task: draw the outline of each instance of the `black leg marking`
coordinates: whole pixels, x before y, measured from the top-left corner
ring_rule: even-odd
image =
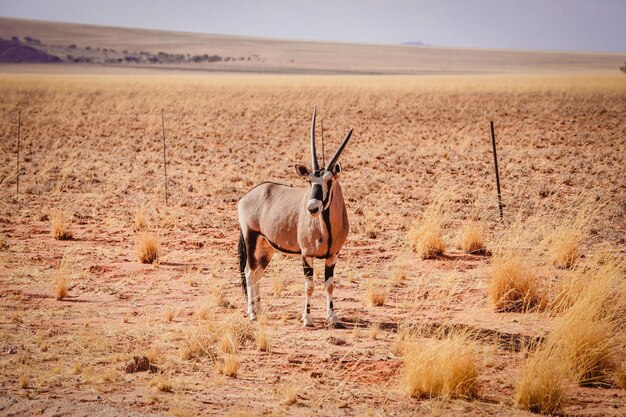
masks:
[[[308,302],[306,305],[306,313],[309,314],[310,314],[310,305]]]
[[[247,253],[248,259],[248,265],[251,271],[253,271],[257,269],[259,265],[257,260],[255,257],[256,245],[257,247],[259,237],[260,237],[259,233],[254,231],[249,231],[247,240],[249,245]]]
[[[335,266],[334,264],[330,266],[325,266],[325,281],[334,276],[334,270]]]
[[[330,310],[333,310],[334,309],[334,305],[332,299],[329,304]]]
[[[307,260],[303,258],[303,266],[304,274],[307,279],[312,279],[313,277],[313,268],[305,261]]]

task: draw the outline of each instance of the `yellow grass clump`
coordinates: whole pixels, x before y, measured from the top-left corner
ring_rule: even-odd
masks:
[[[265,352],[270,352],[272,347],[271,342],[269,336],[267,332],[264,328],[260,327],[256,331],[254,336],[256,345],[258,350]]]
[[[160,247],[160,242],[158,237],[154,233],[146,232],[140,234],[137,240],[137,251],[139,259],[142,263],[153,263],[157,261],[159,257]]]
[[[545,308],[546,300],[545,296],[541,293],[538,279],[521,260],[515,258],[505,259],[498,257],[493,259],[491,270],[491,275],[488,285],[488,297],[495,311],[500,312],[525,312],[535,308]]]
[[[425,259],[431,258],[440,255],[445,251],[446,247],[443,237],[443,227],[450,221],[450,214],[448,210],[449,202],[453,191],[444,191],[436,190],[431,193],[431,203],[424,212],[421,217],[409,230],[409,243],[411,248],[420,258]]]
[[[385,304],[386,297],[387,295],[387,291],[383,285],[371,281],[368,285],[366,293],[366,300],[369,305],[377,307]]]
[[[135,231],[139,231],[144,229],[147,225],[145,210],[144,208],[141,208],[135,212],[134,227]]]
[[[236,355],[232,354],[226,354],[216,365],[217,372],[226,376],[235,378],[240,368],[240,363]]]
[[[534,412],[546,414],[552,414],[560,410],[566,401],[566,391],[565,370],[559,360],[558,355],[553,349],[547,348],[542,348],[530,354],[524,364],[520,375],[515,385],[515,401],[518,407],[524,408]]]
[[[426,398],[439,397],[474,397],[478,390],[478,368],[476,363],[477,349],[475,342],[466,334],[450,334],[439,340],[423,340],[406,344],[403,349],[404,355],[401,385],[406,394],[412,397]]]
[[[546,235],[544,244],[548,250],[548,255],[552,264],[558,268],[566,269],[572,267],[576,262],[580,256],[580,246],[584,237],[588,235],[592,225],[603,205],[597,203],[591,196],[585,195],[572,205],[576,206],[575,214],[560,217],[557,223],[552,226],[552,231]]]
[[[59,240],[69,240],[73,239],[73,233],[66,221],[64,213],[61,211],[56,211],[52,213],[51,226],[51,235],[54,239]]]
[[[54,284],[54,294],[56,299],[60,301],[67,297],[69,290],[68,273],[69,275],[68,264],[68,260],[64,257],[61,262],[58,269],[55,270],[53,278]]]
[[[484,226],[476,222],[468,221],[463,224],[457,237],[457,247],[467,253],[471,253],[478,254],[486,252],[485,241],[485,236],[486,232]]]
[[[575,287],[576,293],[563,295],[559,297],[560,302],[557,306],[557,311],[565,310],[557,319],[549,336],[549,341],[560,353],[563,361],[571,372],[574,382],[585,385],[608,384],[612,374],[618,375],[620,367],[619,353],[624,341],[622,334],[626,321],[626,285],[622,265],[610,260],[594,267],[593,263],[603,258],[593,257],[589,264],[581,269],[587,273],[573,274],[575,281],[586,281],[586,286],[579,284],[572,287],[566,285],[564,291]]]
[[[165,392],[172,392],[173,388],[173,384],[172,384],[171,380],[164,375],[160,374],[153,378],[150,382],[150,386],[160,391]]]

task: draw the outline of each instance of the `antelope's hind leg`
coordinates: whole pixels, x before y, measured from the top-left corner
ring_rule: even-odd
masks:
[[[303,268],[305,279],[305,303],[304,310],[302,318],[303,326],[308,327],[313,327],[314,325],[310,315],[310,301],[314,291],[313,272],[312,263],[313,265],[313,258],[309,258],[305,257],[303,260]]]
[[[334,269],[336,261],[337,256],[335,255],[326,260],[325,265],[325,278],[324,287],[326,295],[327,301],[327,313],[326,317],[327,323],[329,327],[342,327],[342,325],[334,311],[333,295],[334,285]]]
[[[248,247],[248,261],[245,272],[247,288],[248,308],[247,312],[250,320],[254,321],[261,312],[261,301],[259,283],[262,277],[263,273],[267,267],[273,256],[275,251],[260,234],[254,234],[254,236],[250,236],[250,242],[254,242]]]

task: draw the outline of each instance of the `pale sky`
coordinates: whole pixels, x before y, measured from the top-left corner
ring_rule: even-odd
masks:
[[[205,33],[243,35],[292,39],[394,44],[410,41],[419,41],[438,46],[523,49],[626,52],[626,0],[380,0],[222,0],[0,0],[0,15],[4,16],[116,26],[148,28]]]

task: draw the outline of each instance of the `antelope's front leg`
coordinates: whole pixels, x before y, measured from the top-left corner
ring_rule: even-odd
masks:
[[[326,294],[327,302],[327,313],[326,318],[328,326],[334,327],[340,324],[339,320],[334,311],[334,307],[333,300],[332,296],[334,288],[334,269],[337,256],[335,255],[325,260],[325,279],[324,286]]]
[[[311,318],[310,313],[310,301],[314,291],[313,272],[312,264],[313,262],[313,258],[303,258],[303,267],[305,279],[305,303],[304,312],[302,318],[303,326],[311,327],[315,325],[314,324]]]

